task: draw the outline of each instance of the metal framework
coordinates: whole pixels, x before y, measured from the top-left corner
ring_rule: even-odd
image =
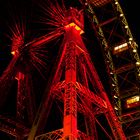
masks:
[[[103,50],[106,66],[110,80],[110,84],[112,97],[112,102],[114,105],[114,107],[122,125],[124,129],[124,131],[128,138],[129,140],[129,137],[133,139],[133,136],[138,138],[139,140],[139,133],[140,133],[138,128],[140,127],[139,122],[139,110],[137,105],[135,108],[135,106],[130,109],[126,107],[126,101],[129,97],[138,96],[140,95],[140,66],[139,64],[140,60],[137,48],[138,48],[138,46],[135,41],[132,34],[124,14],[120,4],[119,5],[119,1],[115,0],[109,1],[104,4],[100,6],[95,5],[92,1],[86,1],[87,3],[87,13],[89,13],[89,17],[90,17],[97,37]]]
[[[140,114],[139,105],[135,108],[126,108],[127,99],[140,95],[140,60],[137,49],[138,46],[133,37],[126,19],[118,0],[79,0],[85,9],[83,9],[79,11],[75,8],[71,8],[65,11],[67,13],[63,20],[64,20],[62,26],[57,30],[25,44],[22,37],[18,33],[18,37],[14,40],[12,49],[13,59],[2,77],[0,81],[5,86],[10,86],[10,82],[17,78],[17,90],[16,119],[5,117],[0,114],[0,130],[8,134],[13,136],[18,140],[26,139],[31,140],[77,140],[100,140],[101,134],[106,138],[120,140],[139,138],[140,136]],[[30,50],[35,47],[41,46],[61,36],[63,34],[64,36],[63,41],[59,51],[59,59],[57,60],[56,71],[48,86],[44,94],[43,99],[36,114],[35,100],[33,95],[30,70],[32,70],[26,65],[20,66],[24,64],[24,55],[29,46]],[[93,29],[103,51],[106,67],[110,81],[110,92],[107,94],[101,82],[82,39],[81,34],[84,34],[83,10],[85,11],[92,24]],[[60,116],[62,117],[60,124],[56,130],[52,129],[51,132],[46,130],[49,124],[48,117]],[[58,102],[60,104],[56,106],[60,109],[60,115],[58,109],[53,115],[49,115],[52,113],[54,102]],[[56,4],[55,10],[60,6]],[[112,98],[107,97],[110,94]],[[5,88],[1,86],[1,90]],[[8,77],[13,77],[9,79]]]
[[[58,130],[41,135],[36,137],[36,139],[64,139],[68,140],[83,139],[87,140],[88,139],[97,139],[100,137],[96,130],[97,124],[99,121],[97,116],[104,115],[112,132],[112,136],[108,134],[107,136],[111,139],[115,138],[116,139],[122,139],[122,140],[126,139],[114,110],[111,105],[106,93],[91,61],[87,51],[80,35],[82,29],[77,23],[83,24],[82,21],[76,22],[77,21],[76,17],[82,16],[80,12],[77,11],[77,9],[72,8],[68,11],[69,19],[68,25],[65,26],[65,32],[63,42],[62,50],[60,59],[58,63],[57,70],[50,86],[50,90],[46,94],[48,95],[42,104],[33,124],[31,131],[29,135],[28,140],[33,140],[35,137],[37,132],[40,127],[42,128],[41,122],[43,118],[45,110],[49,111],[50,105],[49,103],[53,102],[53,100],[59,100],[63,102],[64,109],[63,120],[63,127],[62,131]],[[78,122],[78,113],[81,113],[84,118],[86,122],[83,127],[87,127],[84,135],[79,136],[78,133]],[[62,73],[62,69],[64,69],[65,76],[63,81],[61,81]],[[77,70],[78,69],[77,64],[81,68],[80,72],[83,71],[81,75]],[[92,90],[89,89],[89,86],[92,86]],[[81,76],[82,78],[79,82],[78,80]],[[109,133],[106,130],[105,133]],[[96,109],[96,113],[94,112]]]

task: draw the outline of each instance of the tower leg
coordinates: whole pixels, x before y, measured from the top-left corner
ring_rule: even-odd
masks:
[[[25,106],[24,101],[25,103],[24,99],[25,101],[25,92],[24,94],[25,90],[24,92],[25,86],[25,82],[24,84],[25,80],[24,82],[25,77],[23,73],[19,72],[18,73],[17,75],[18,85],[17,100],[17,119],[21,121],[25,120],[24,119],[24,110]]]
[[[66,66],[65,77],[66,85],[67,85],[65,90],[64,103],[64,139],[69,140],[76,140],[77,138],[77,117],[76,96],[76,91],[75,87],[76,79],[76,60],[75,47],[74,43],[70,42],[72,43],[68,43],[66,47],[67,47],[66,52]]]

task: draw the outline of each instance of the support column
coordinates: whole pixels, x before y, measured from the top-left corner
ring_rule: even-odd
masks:
[[[18,72],[16,78],[18,83],[17,92],[17,107],[16,116],[17,120],[22,121],[20,122],[24,121],[25,117],[24,119],[25,104],[25,76],[22,72]],[[24,140],[24,136],[22,134],[24,133],[20,132],[21,133],[17,132],[17,135],[16,140]],[[18,131],[18,128],[17,129]]]
[[[68,42],[66,48],[66,56],[65,61],[66,65],[65,76],[66,85],[67,85],[65,90],[64,103],[64,135],[64,139],[67,140],[76,140],[77,138],[77,113],[76,96],[76,91],[75,87],[76,79],[76,57],[75,46],[74,42]]]
[[[24,120],[24,116],[25,102],[25,92],[24,94],[25,88],[25,82],[24,84],[25,75],[23,73],[19,72],[18,71],[17,77],[16,77],[18,81],[18,87],[17,91],[18,89],[17,94],[17,112],[16,116],[17,114],[17,119],[21,121]]]

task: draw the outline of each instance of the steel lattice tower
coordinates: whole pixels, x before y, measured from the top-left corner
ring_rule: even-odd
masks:
[[[86,139],[84,140],[91,139],[98,139],[99,135],[96,130],[97,116],[103,113],[107,120],[113,135],[109,138],[119,139],[123,139],[122,140],[126,139],[121,127],[121,126],[104,89],[96,71],[91,61],[88,53],[80,35],[83,31],[83,18],[82,11],[78,12],[78,10],[74,8],[69,8],[71,9],[67,11],[68,13],[65,20],[66,20],[65,30],[63,42],[61,55],[54,78],[47,95],[46,99],[42,105],[34,122],[30,133],[28,139],[29,140],[33,140],[39,128],[42,121],[45,121],[41,119],[44,114],[45,110],[49,110],[52,100],[56,100],[57,98],[62,101],[64,106],[63,123],[63,128],[55,131],[38,136],[35,138],[36,140],[45,139],[63,139],[67,140]],[[78,125],[77,120],[78,112],[80,112],[83,116],[86,121],[85,125],[86,129],[86,133],[78,130]],[[65,75],[63,81],[61,80],[62,74],[62,68]],[[93,91],[89,89],[89,86],[94,86],[93,87]],[[80,66],[81,75],[77,70]],[[78,82],[78,78],[83,77]],[[89,85],[89,80],[92,83]]]

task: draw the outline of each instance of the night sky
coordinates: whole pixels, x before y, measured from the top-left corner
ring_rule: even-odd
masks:
[[[8,63],[10,58],[11,60],[11,57],[9,53],[7,57],[7,52],[9,52],[10,48],[10,42],[9,37],[11,34],[10,29],[13,24],[14,26],[15,19],[17,19],[19,18],[26,22],[27,32],[27,34],[32,34],[31,36],[31,40],[34,36],[40,36],[40,31],[45,33],[46,31],[45,27],[40,30],[39,23],[38,25],[40,12],[38,9],[39,9],[39,2],[42,0],[36,1],[38,0],[1,0],[0,9],[0,60],[2,60],[1,63],[5,60],[5,64],[1,64],[3,66],[0,66],[0,75],[5,67],[7,61]],[[120,0],[124,13],[126,17],[131,31],[134,38],[140,47],[140,29],[139,24],[140,26],[139,10],[139,6],[138,1],[134,0],[132,3],[132,1],[124,0]],[[28,35],[27,37],[27,39],[29,35]],[[42,30],[45,29],[44,31]]]
[[[38,22],[39,14],[40,16],[40,11],[37,10],[40,0],[1,0],[0,3],[0,76],[4,70],[7,66],[11,59],[10,48],[10,41],[8,36],[10,36],[10,34],[9,27],[15,22],[14,19],[16,19],[19,17],[23,19],[24,20],[26,19],[27,26],[27,30],[28,30],[33,33],[31,35],[27,36],[27,41],[31,39],[35,36],[40,36],[40,32],[39,26],[40,25],[35,23]],[[140,52],[140,10],[139,1],[137,0],[120,0],[121,5],[129,25],[131,31],[133,36],[139,47],[139,54]],[[0,140],[13,140],[12,136],[11,138],[3,135],[5,135],[6,134],[0,133]],[[40,30],[44,33],[46,32],[44,31]],[[20,17],[20,15],[21,13],[22,17]],[[72,0],[74,1],[76,0]]]

